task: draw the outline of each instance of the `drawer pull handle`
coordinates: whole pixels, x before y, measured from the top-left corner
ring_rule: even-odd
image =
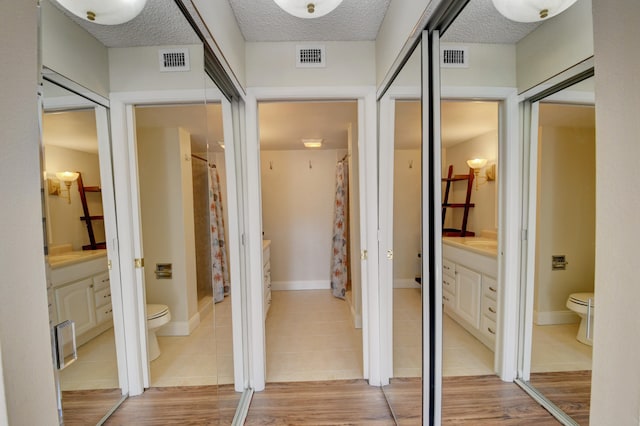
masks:
[[[112,296],[111,295],[110,293],[105,295],[104,294],[103,298],[107,298]]]
[[[490,286],[489,285],[489,290],[493,292],[497,292],[497,291],[494,287]]]
[[[496,334],[494,330],[491,329],[491,327],[487,327],[487,329],[490,333],[494,335]]]
[[[443,296],[443,299],[447,301],[449,301],[448,297],[447,296]]]
[[[495,309],[492,308],[494,307],[488,307],[489,312],[494,313],[495,315],[496,311]]]

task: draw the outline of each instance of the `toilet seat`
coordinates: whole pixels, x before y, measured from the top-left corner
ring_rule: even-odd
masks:
[[[594,294],[595,293],[575,293],[570,295],[569,300],[572,303],[583,306],[588,306],[589,304],[589,299],[591,299],[591,308],[594,308],[595,303]]]
[[[147,304],[147,320],[150,320],[158,318],[167,314],[169,310],[168,306],[167,305],[159,304]]]

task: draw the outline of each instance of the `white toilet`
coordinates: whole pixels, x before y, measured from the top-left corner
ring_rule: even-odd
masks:
[[[156,332],[160,327],[168,323],[171,319],[171,317],[168,306],[161,304],[146,304],[147,316],[148,346],[149,361],[153,361],[160,356],[160,350],[157,339]]]
[[[575,293],[570,295],[566,303],[567,308],[579,315],[581,319],[578,333],[576,339],[582,343],[587,345],[592,346],[594,313],[594,293],[588,293]]]

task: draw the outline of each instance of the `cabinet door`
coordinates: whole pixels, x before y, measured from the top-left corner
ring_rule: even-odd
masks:
[[[456,313],[476,328],[480,327],[480,306],[481,284],[481,275],[476,272],[459,265],[456,265]]]
[[[55,300],[59,323],[68,319],[75,321],[76,336],[79,336],[92,328],[96,325],[96,316],[94,300],[93,281],[89,278],[55,289]]]

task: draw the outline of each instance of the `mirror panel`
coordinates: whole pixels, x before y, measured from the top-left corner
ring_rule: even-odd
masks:
[[[392,256],[381,257],[381,294],[382,311],[390,310],[392,327],[388,332],[390,346],[387,351],[387,370],[390,384],[383,386],[383,392],[399,424],[419,424],[422,420],[423,353],[422,252],[422,203],[422,120],[421,97],[421,44],[419,43],[383,98],[380,102],[380,121],[390,121],[390,131],[380,136],[380,203],[381,207],[380,216],[381,228],[390,230],[385,234],[392,249]]]
[[[118,370],[112,301],[115,296],[110,279],[108,260],[118,258],[111,245],[106,244],[105,215],[113,205],[111,175],[110,147],[100,147],[99,143],[109,144],[106,108],[45,79],[43,86],[42,138],[44,145],[45,208],[46,226],[48,286],[51,326],[70,320],[74,323],[78,358],[57,373],[64,423],[80,422],[86,424],[95,424],[122,400],[122,393]],[[70,172],[74,180],[64,180],[60,172]]]
[[[594,281],[595,269],[595,105],[587,100],[593,98],[593,77],[545,98],[539,102],[538,114],[537,144],[531,144],[537,150],[535,264],[532,343],[531,348],[531,371],[529,384],[579,424],[589,424],[593,334],[593,323],[595,315]]]

